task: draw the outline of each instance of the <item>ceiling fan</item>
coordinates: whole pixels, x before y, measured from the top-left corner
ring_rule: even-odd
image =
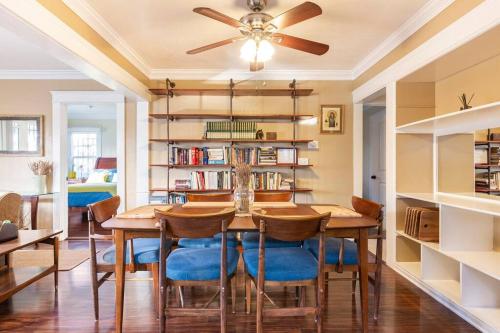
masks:
[[[271,43],[285,47],[291,48],[316,55],[324,55],[329,49],[329,45],[276,32],[279,30],[314,17],[319,15],[323,12],[317,4],[307,1],[275,17],[263,12],[268,0],[247,0],[247,4],[252,12],[237,20],[219,12],[209,8],[203,7],[193,8],[194,12],[208,17],[234,27],[238,29],[243,36],[239,36],[227,39],[187,51],[187,54],[197,54],[218,47],[230,44],[237,41],[246,40],[245,44],[241,47],[241,58],[250,62],[250,71],[258,71],[264,68],[264,62],[271,59],[274,51]]]

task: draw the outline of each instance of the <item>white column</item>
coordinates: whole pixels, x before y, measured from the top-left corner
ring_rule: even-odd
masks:
[[[62,239],[66,239],[68,236],[68,192],[66,178],[68,172],[67,153],[68,148],[67,145],[68,140],[67,133],[67,118],[66,105],[62,103],[57,102],[53,103],[52,124],[52,140],[53,162],[53,181],[52,188],[55,193],[53,204],[53,229],[63,229]]]
[[[115,103],[116,111],[116,120],[117,130],[116,134],[117,168],[117,175],[118,179],[117,188],[117,193],[121,198],[121,203],[118,212],[123,212],[126,208],[126,161],[125,138],[125,105],[124,101]]]
[[[396,220],[396,82],[394,81],[387,84],[386,89],[386,202],[385,213],[387,245],[387,255],[386,260],[389,265],[392,265],[395,261]]]
[[[137,102],[136,149],[137,150],[136,155],[137,160],[136,163],[136,206],[144,205],[149,203],[149,102]]]
[[[353,194],[362,198],[363,194],[363,103],[354,103],[353,106]]]

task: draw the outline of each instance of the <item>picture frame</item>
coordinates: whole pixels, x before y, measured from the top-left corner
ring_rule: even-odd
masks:
[[[321,115],[320,132],[326,134],[343,134],[344,109],[344,105],[321,105]]]

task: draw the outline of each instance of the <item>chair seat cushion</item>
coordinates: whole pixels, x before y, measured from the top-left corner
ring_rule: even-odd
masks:
[[[160,238],[139,238],[133,240],[134,259],[136,264],[142,264],[155,263],[159,262],[160,252]],[[114,245],[103,251],[102,260],[108,263],[115,263],[116,254],[116,250]],[[128,264],[130,261],[130,241],[127,241],[126,256],[126,263]],[[170,248],[171,244],[167,243],[168,247]]]
[[[220,233],[213,237],[207,238],[181,238],[178,242],[178,246],[184,248],[220,248],[222,234]],[[236,233],[227,233],[227,247],[236,247],[237,245]]]
[[[172,280],[195,281],[203,281],[216,280],[220,278],[220,268],[221,248],[204,248],[200,249],[190,248],[178,248],[171,253],[167,259],[167,278]],[[239,257],[239,253],[236,248],[227,248],[227,272],[228,276],[236,272]]]
[[[259,247],[259,242],[260,234],[257,232],[244,232],[242,238],[242,245],[245,250],[250,249],[254,249]],[[291,247],[299,247],[303,244],[299,241],[295,242],[287,241],[283,241],[271,238],[272,237],[266,237],[265,243],[265,247],[268,248]]]
[[[327,264],[334,265],[338,264],[341,239],[331,237],[333,238],[327,238],[325,244],[325,263]],[[350,240],[344,238],[344,252],[343,265],[358,265],[357,248],[357,244]],[[304,248],[310,250],[313,255],[317,258],[319,254],[319,239],[315,238],[311,238],[304,242]]]
[[[291,247],[286,248],[270,248],[265,250],[265,281],[294,281],[316,279],[318,271],[318,262],[311,252],[303,248]],[[259,249],[251,249],[243,251],[243,257],[247,271],[252,277],[256,278],[258,274],[258,265]]]

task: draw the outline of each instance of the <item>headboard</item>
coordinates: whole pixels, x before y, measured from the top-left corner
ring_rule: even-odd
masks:
[[[116,169],[117,167],[117,162],[116,158],[112,157],[99,157],[96,159],[95,168],[96,169]]]

